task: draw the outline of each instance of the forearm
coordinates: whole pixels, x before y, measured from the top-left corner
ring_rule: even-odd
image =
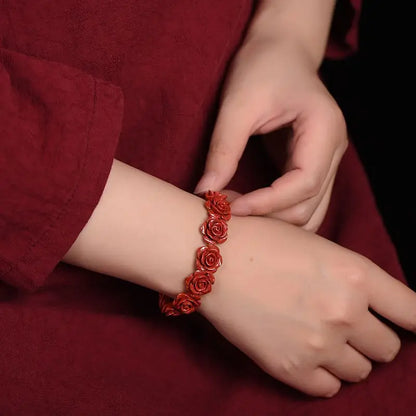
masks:
[[[248,31],[246,42],[270,40],[279,44],[284,48],[300,48],[305,53],[314,69],[318,69],[322,61],[325,52],[328,35],[332,18],[335,0],[261,0]]]
[[[111,275],[173,296],[182,291],[184,278],[194,270],[195,250],[203,244],[198,228],[206,218],[206,211],[200,198],[185,192],[169,184],[118,161],[114,161],[109,178],[100,201],[88,222],[62,261],[105,274]]]

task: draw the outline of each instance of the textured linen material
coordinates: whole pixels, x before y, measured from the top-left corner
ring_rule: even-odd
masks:
[[[314,415],[413,415],[416,403],[412,385],[416,368],[416,346],[413,338],[403,334],[403,347],[397,359],[389,365],[376,365],[368,380],[357,385],[347,385],[334,399],[311,399],[270,378],[216,332],[199,314],[171,320],[159,315],[156,293],[128,283],[59,262],[88,220],[101,195],[114,157],[191,192],[202,173],[226,68],[243,37],[255,5],[249,0],[145,0],[2,0],[0,6],[0,412],[2,416],[114,415],[139,416],[196,414],[200,416]],[[341,164],[327,218],[320,233],[365,255],[398,278],[403,278],[393,247],[380,219],[366,177],[352,146]],[[236,190],[245,191],[269,184],[278,172],[262,149],[259,140],[251,140],[232,185]],[[354,48],[357,13],[350,15],[331,43],[331,56],[343,56]],[[358,2],[352,0],[349,10],[359,11]]]

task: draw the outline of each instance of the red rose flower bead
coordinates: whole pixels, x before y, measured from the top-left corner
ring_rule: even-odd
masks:
[[[222,264],[222,257],[218,247],[212,244],[208,244],[207,246],[202,246],[197,250],[196,259],[196,265],[197,269],[201,270],[207,270],[211,272],[215,273]]]
[[[196,295],[193,296],[185,292],[178,294],[172,303],[173,307],[183,314],[189,314],[195,311],[197,307],[201,306],[200,305],[200,302],[199,297],[195,296]]]
[[[205,205],[208,211],[210,216],[214,216],[227,221],[231,218],[231,210],[230,205],[226,198],[226,195],[211,191],[207,191],[205,195],[206,200]]]
[[[203,271],[197,270],[185,279],[185,286],[188,292],[199,296],[210,292],[212,284],[216,281],[213,274],[207,271]]]
[[[167,316],[175,316],[180,315],[180,312],[175,309],[172,304],[172,299],[165,295],[160,294],[159,297],[159,305],[161,312]]]
[[[201,228],[201,232],[203,236],[204,241],[210,244],[215,244],[215,243],[219,244],[225,242],[227,239],[227,234],[228,228],[227,223],[223,220],[218,218],[212,217],[205,221]]]
[[[159,294],[159,305],[161,312],[167,316],[175,316],[183,314],[189,314],[195,311],[200,305],[201,296],[210,292],[215,281],[214,274],[222,264],[222,259],[219,249],[216,245],[225,242],[227,239],[228,227],[226,222],[231,218],[230,205],[227,200],[225,195],[218,192],[208,191],[205,195],[206,200],[205,204],[208,214],[208,219],[201,225],[200,230],[204,241],[207,245],[198,248],[196,255],[196,270],[185,279],[185,291],[180,293],[173,299],[163,294]]]

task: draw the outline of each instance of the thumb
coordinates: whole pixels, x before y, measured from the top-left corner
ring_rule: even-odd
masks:
[[[211,140],[203,175],[195,188],[194,193],[201,193],[210,190],[221,190],[226,186],[234,175],[241,157],[243,153],[249,137],[251,133],[248,119],[242,111],[236,111],[229,105],[225,106],[223,105],[220,110]]]

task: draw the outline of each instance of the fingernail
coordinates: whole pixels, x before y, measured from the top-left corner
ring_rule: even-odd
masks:
[[[212,173],[206,173],[201,179],[197,185],[194,191],[194,194],[202,194],[211,189],[212,189],[213,186],[215,182],[216,176],[216,174]]]

